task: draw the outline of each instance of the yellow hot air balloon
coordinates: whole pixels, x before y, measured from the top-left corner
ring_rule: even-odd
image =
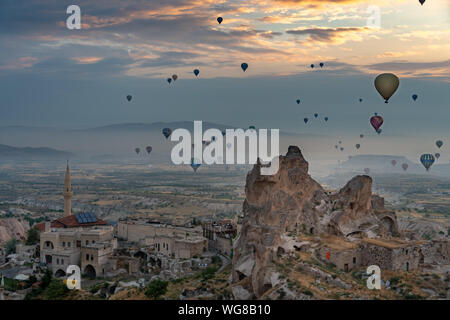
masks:
[[[376,90],[378,91],[381,96],[385,99],[385,103],[388,103],[389,98],[395,93],[399,86],[399,78],[395,75],[391,73],[384,73],[377,76],[374,82]]]

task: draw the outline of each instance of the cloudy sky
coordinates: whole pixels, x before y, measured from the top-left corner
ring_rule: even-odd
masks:
[[[50,0],[0,0],[0,125],[58,126],[76,128],[124,122],[139,122],[201,120],[246,127],[251,124],[261,127],[328,135],[353,134],[371,130],[367,121],[375,111],[385,117],[384,133],[397,136],[427,135],[440,136],[449,135],[450,67],[450,0],[427,0],[423,6],[416,0],[248,0],[244,1],[192,0],[78,0],[74,1]],[[400,77],[400,87],[389,104],[385,105],[373,86],[373,80],[380,72],[393,72]],[[81,30],[70,30],[66,28],[67,6],[75,4],[81,8]],[[368,19],[377,10],[370,6],[378,6],[380,14],[380,28],[368,26]],[[314,111],[330,119],[325,126],[322,120],[310,121],[308,127],[303,124],[303,117],[313,118]],[[170,85],[164,79],[176,73],[179,79]],[[245,74],[240,68],[242,61],[250,64]],[[125,101],[126,94],[134,95],[131,103]],[[413,92],[420,96],[415,103],[411,98]],[[216,20],[219,15],[225,20],[219,25]],[[200,75],[195,77],[192,70],[200,69]],[[325,62],[324,68],[316,67],[320,62]],[[296,98],[302,101],[300,105],[295,104]]]

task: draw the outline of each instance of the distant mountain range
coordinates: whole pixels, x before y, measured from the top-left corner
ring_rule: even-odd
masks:
[[[0,144],[0,159],[21,159],[25,160],[42,159],[69,159],[74,157],[74,154],[69,152],[43,147],[38,148],[26,147],[16,147]]]

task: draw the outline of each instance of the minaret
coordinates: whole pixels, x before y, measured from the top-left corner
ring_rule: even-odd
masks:
[[[63,194],[64,200],[64,216],[68,216],[72,214],[71,211],[71,202],[73,194],[72,190],[70,172],[69,165],[67,161],[67,164],[64,185],[64,190]]]

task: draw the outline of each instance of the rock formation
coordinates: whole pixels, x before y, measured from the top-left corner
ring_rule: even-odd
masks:
[[[249,278],[253,292],[258,297],[275,285],[277,278],[274,261],[277,254],[284,247],[287,240],[286,234],[295,234],[332,235],[344,237],[350,241],[355,238],[362,237],[373,238],[398,233],[395,213],[384,210],[384,200],[380,197],[372,195],[372,179],[368,176],[356,176],[335,194],[328,194],[308,173],[308,163],[303,157],[299,148],[294,146],[290,146],[286,155],[279,157],[279,171],[274,176],[264,176],[260,174],[261,163],[257,163],[247,175],[245,191],[247,196],[243,206],[243,219],[240,234],[234,245],[233,268],[233,281],[237,282]]]
[[[0,243],[6,242],[13,238],[18,239],[16,240],[21,240],[26,238],[26,233],[29,229],[29,224],[25,221],[20,221],[16,218],[7,218],[5,219],[0,219]]]

